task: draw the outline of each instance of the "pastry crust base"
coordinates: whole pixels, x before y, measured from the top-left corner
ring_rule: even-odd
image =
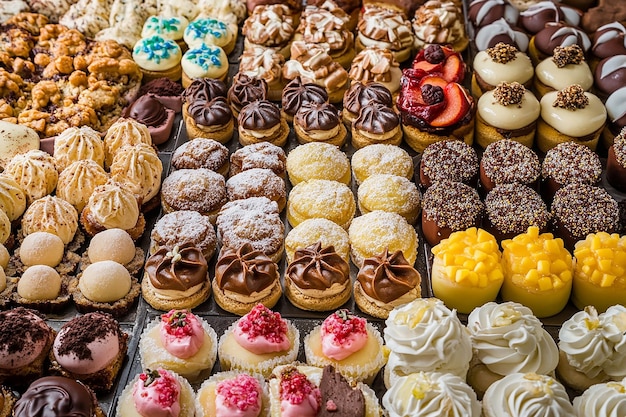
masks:
[[[366,298],[365,294],[359,281],[355,281],[353,291],[355,302],[360,310],[374,317],[383,319],[387,319],[391,310],[391,309],[388,310],[375,304]]]
[[[147,70],[142,68],[141,71],[143,75],[142,80],[144,84],[156,79],[165,77],[170,79],[175,82],[181,79],[182,73],[182,66],[179,61],[177,65],[170,69],[162,71]]]
[[[346,143],[347,137],[347,131],[346,127],[342,124],[339,125],[339,131],[336,136],[323,141],[316,140],[310,137],[304,129],[298,124],[294,124],[294,130],[299,143],[304,144],[314,142],[319,142],[331,144],[336,146],[340,148]]]
[[[51,330],[48,339],[39,356],[34,359],[31,363],[21,367],[13,369],[0,369],[0,383],[4,384],[8,384],[14,387],[26,387],[36,379],[43,376],[44,362],[45,362],[52,347],[56,334],[55,330]]]
[[[476,143],[484,149],[490,144],[506,138],[499,133],[495,127],[487,124],[481,116],[477,112],[476,118],[475,135]],[[532,132],[522,136],[518,136],[507,138],[521,143],[529,148],[532,148],[535,136],[536,129],[533,129]]]
[[[567,357],[565,352],[559,350],[559,361],[556,370],[556,374],[559,380],[566,386],[574,391],[576,395],[580,395],[588,388],[592,385],[608,382],[612,379],[602,371],[601,373],[594,378],[590,378],[583,373],[578,371],[568,363]]]
[[[300,290],[286,274],[285,279],[285,295],[293,305],[303,310],[312,311],[328,311],[337,309],[348,301],[351,295],[351,285],[347,283],[346,288],[341,292],[337,294],[320,298],[316,298],[308,296],[300,291]]]
[[[239,141],[242,146],[245,146],[257,143],[264,142],[268,142],[274,145],[282,147],[282,146],[286,145],[290,130],[287,121],[281,117],[280,128],[278,133],[271,138],[265,138],[261,139],[254,136],[248,133],[242,128],[239,129]]]
[[[78,286],[81,274],[70,281],[68,290],[72,297],[76,306],[77,310],[81,313],[95,312],[99,311],[108,313],[118,319],[128,314],[135,305],[139,297],[141,287],[136,278],[131,277],[131,290],[121,299],[111,303],[97,302],[90,300],[83,295]]]
[[[402,140],[403,134],[403,130],[398,127],[398,131],[391,138],[384,140],[376,140],[372,138],[366,136],[353,126],[351,130],[352,134],[352,138],[351,143],[356,149],[360,149],[366,146],[374,144],[383,144],[394,145],[399,146]]]
[[[192,309],[198,306],[207,300],[211,293],[211,285],[208,279],[205,281],[199,291],[187,298],[175,300],[166,300],[159,298],[156,294],[155,289],[146,273],[145,273],[141,283],[141,287],[143,298],[154,308],[163,311],[168,311],[174,309]]]
[[[462,53],[468,47],[469,43],[469,37],[465,36],[458,39],[450,45],[456,52]],[[414,44],[417,51],[418,51],[424,48],[430,44],[421,40],[416,37]]]
[[[228,297],[222,289],[217,285],[217,281],[214,279],[212,285],[214,298],[217,304],[223,309],[231,313],[242,316],[248,313],[259,303],[260,303],[270,309],[274,307],[278,302],[282,294],[282,288],[278,279],[277,279],[271,290],[269,295],[257,301],[247,303]]]
[[[408,125],[403,125],[404,137],[405,142],[414,150],[417,152],[422,153],[427,146],[433,143],[445,140],[462,140],[467,144],[471,146],[473,143],[475,118],[472,118],[470,122],[456,129],[449,135],[438,135],[422,131],[415,127]]]
[[[537,123],[537,128],[536,137],[537,145],[541,151],[545,153],[559,144],[565,142],[574,142],[578,144],[584,145],[595,151],[604,126],[593,133],[593,137],[591,140],[581,141],[574,137],[563,134],[548,124],[540,118]]]

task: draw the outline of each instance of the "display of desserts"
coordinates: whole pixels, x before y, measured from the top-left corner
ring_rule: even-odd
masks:
[[[608,360],[599,373],[582,364],[591,348],[584,344],[605,327],[623,338],[622,237],[624,230],[620,130],[624,125],[623,22],[605,20],[613,5],[558,5],[532,1],[429,2],[421,8],[404,1],[309,0],[307,5],[272,0],[176,2],[65,1],[57,7],[35,0],[1,4],[0,93],[0,243],[0,311],[25,315],[17,321],[31,331],[13,338],[11,327],[0,319],[0,345],[12,353],[36,337],[35,355],[50,358],[51,366],[19,368],[0,362],[1,382],[22,394],[33,379],[48,375],[74,375],[98,395],[84,405],[86,415],[204,415],[238,413],[265,415],[278,407],[300,412],[303,392],[310,401],[304,414],[366,416],[390,415],[400,415],[447,399],[463,416],[479,414],[476,401],[485,392],[475,381],[489,376],[467,356],[467,313],[513,298],[531,309],[556,341],[569,337],[567,364],[555,377],[568,389],[569,402],[552,379],[527,373],[493,390],[524,396],[527,388],[552,410],[571,414],[571,400],[588,386],[575,385],[580,376],[603,384],[577,400],[576,407],[598,407],[626,374],[624,361]],[[194,358],[170,345],[144,365],[139,347],[164,338],[193,347],[207,324],[219,339],[236,333],[235,323],[247,323],[245,332],[272,339],[285,328],[292,343],[284,368],[246,368],[264,355],[232,341],[198,370]],[[128,351],[107,350],[105,372],[68,362],[41,340],[77,331],[94,314],[111,313],[128,339]],[[380,351],[391,372],[355,373],[349,358],[369,364],[357,353],[340,360],[317,346],[316,330],[354,320],[354,335],[360,311],[375,330],[390,336]],[[403,350],[402,328],[415,338],[423,328],[446,341],[418,358]],[[3,387],[4,408],[25,416],[33,394],[27,392],[15,407]],[[528,107],[531,94],[548,96],[537,120],[537,102]],[[438,333],[441,320],[455,329],[452,338]],[[297,359],[322,366],[330,360],[336,368],[312,368],[293,362]],[[490,396],[482,413],[502,412]],[[493,142],[507,145],[497,152],[478,150]],[[84,387],[57,382],[71,396]],[[343,323],[340,350],[352,341]],[[34,324],[33,313],[52,326],[50,331]],[[446,367],[436,357],[448,359],[452,350],[459,359]],[[548,77],[567,83],[548,87],[560,92],[547,93]],[[566,325],[579,309],[589,316]],[[516,372],[552,373],[539,366]],[[567,327],[583,339],[557,334]],[[170,331],[155,332],[167,316]],[[260,373],[277,377],[269,388]],[[356,389],[345,381],[365,379]],[[520,178],[517,171],[532,172],[532,178]],[[217,349],[216,337],[205,347]],[[17,13],[25,9],[45,15]],[[479,161],[483,183],[477,182]]]

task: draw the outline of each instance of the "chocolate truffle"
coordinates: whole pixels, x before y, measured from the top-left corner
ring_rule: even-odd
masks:
[[[436,142],[426,147],[421,157],[419,168],[419,184],[425,189],[429,187],[434,181],[447,180],[461,182],[473,187],[477,184],[479,166],[476,152],[473,148],[462,141],[456,140],[446,140],[444,141]]]
[[[515,25],[518,19],[520,12],[516,7],[507,0],[473,0],[469,3],[468,14],[468,18],[476,30],[477,29],[503,18],[510,24]]]
[[[131,118],[147,126],[154,144],[158,145],[166,142],[169,138],[173,127],[175,112],[165,107],[158,99],[151,95],[144,95],[135,101],[128,109],[126,116]]]
[[[626,28],[619,22],[612,22],[601,27],[595,32],[591,52],[596,58],[601,59],[607,58],[618,55],[626,55],[626,43],[625,39],[626,35]]]

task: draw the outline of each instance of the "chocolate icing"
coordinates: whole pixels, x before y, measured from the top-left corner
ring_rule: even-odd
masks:
[[[280,109],[274,104],[266,100],[260,100],[248,104],[241,109],[238,119],[238,124],[245,129],[256,130],[265,130],[273,127],[277,125],[281,122],[281,116]]]
[[[408,263],[403,255],[402,251],[396,251],[391,255],[387,249],[382,253],[370,258],[365,259],[361,268],[358,273],[357,278],[364,292],[371,298],[387,303],[391,302],[399,298],[413,289],[420,283],[421,279],[420,274]]]
[[[162,248],[148,258],[145,265],[146,272],[153,286],[158,289],[169,290],[185,291],[206,281],[208,268],[206,260],[200,250],[191,244],[185,244],[179,247],[175,247],[171,252],[166,248]]]
[[[225,97],[227,96],[227,88],[223,81],[207,78],[195,79],[183,92],[183,98],[185,102],[190,103],[196,100],[202,100],[209,101],[218,96]]]
[[[305,103],[299,109],[294,118],[294,124],[297,124],[302,127],[305,131],[318,130],[327,131],[333,129],[341,123],[338,110],[331,103]]]
[[[390,91],[383,85],[379,83],[372,83],[364,84],[360,82],[357,82],[352,84],[344,96],[343,105],[349,112],[358,115],[361,108],[372,100],[385,105],[389,107],[393,107],[393,100]]]
[[[618,55],[626,55],[626,43],[625,39],[626,35],[626,29],[620,22],[614,22],[600,28],[595,34],[593,40],[593,45],[591,50],[592,54],[598,58],[602,59]]]
[[[73,354],[80,360],[88,360],[93,359],[91,350],[88,345],[94,341],[105,339],[108,334],[112,334],[119,337],[120,330],[119,325],[111,315],[105,313],[95,312],[75,317],[64,325],[62,329],[67,329],[60,338],[60,342],[58,348],[58,354],[62,356]]]
[[[518,9],[506,0],[474,0],[470,2],[468,12],[468,17],[476,29],[480,28],[502,18],[511,24],[515,24],[519,16],[519,12]]]
[[[54,376],[47,376],[39,379],[32,383],[28,389],[16,403],[13,413],[13,417],[92,417],[94,414],[94,401],[93,394],[81,383],[70,378]]]
[[[323,248],[319,241],[315,244],[301,249],[296,250],[293,260],[289,265],[286,273],[296,286],[302,289],[307,289],[326,290],[336,283],[343,285],[349,280],[349,265],[342,257],[335,252],[334,246],[330,246]]]
[[[276,264],[267,256],[262,251],[256,250],[247,242],[237,250],[224,247],[221,252],[215,268],[215,279],[220,289],[230,291],[248,296],[256,292],[260,292],[265,289],[275,284],[278,278],[278,269]]]
[[[327,365],[323,370],[322,376],[319,387],[322,399],[318,417],[364,417],[366,411],[364,395],[358,387],[353,388],[347,380],[340,373],[336,371],[332,365]]]
[[[264,79],[250,76],[242,73],[239,73],[233,81],[232,85],[228,91],[228,100],[235,109],[239,110],[246,105],[254,101],[267,99],[268,87],[267,83]]]
[[[206,126],[217,126],[226,125],[233,118],[232,111],[225,98],[220,96],[209,101],[202,99],[196,99],[188,105],[187,111],[190,117],[192,117],[197,125]]]
[[[605,65],[612,57],[604,59],[598,63],[594,73],[594,81],[597,88],[603,93],[609,95],[622,87],[626,86],[626,65],[623,65],[616,70],[609,73],[604,77],[601,76]]]
[[[349,14],[356,9],[360,8],[361,4],[361,0],[332,0],[338,7],[342,9]],[[311,5],[316,5],[314,6],[322,7],[327,0],[307,0],[306,4]],[[397,0],[400,1],[404,1],[412,5],[412,0]]]
[[[591,42],[589,38],[581,29],[559,23],[549,23],[543,29],[536,34],[534,44],[539,51],[545,55],[549,56],[553,55],[554,48],[558,46],[566,46],[576,44],[586,53],[591,46]]]
[[[127,116],[147,126],[153,127],[157,127],[163,124],[167,119],[167,113],[163,104],[151,95],[144,95],[135,101],[129,108]]]
[[[284,112],[293,117],[301,106],[306,103],[317,103],[321,104],[328,101],[328,94],[325,88],[319,85],[312,83],[302,83],[301,77],[297,76],[287,84],[283,90],[282,97],[282,107]]]
[[[399,117],[392,108],[381,103],[371,102],[370,103],[361,108],[359,115],[354,122],[355,129],[375,134],[381,134],[389,132],[399,126],[400,121]]]
[[[10,354],[20,352],[26,349],[32,349],[32,345],[28,344],[29,340],[33,343],[43,340],[51,338],[52,330],[45,322],[43,317],[39,312],[21,307],[10,310],[0,312],[0,348]]]
[[[582,16],[582,11],[575,8],[555,4],[555,3],[545,1],[540,3],[532,5],[529,9],[520,13],[520,24],[529,33],[534,34],[542,30],[547,23],[562,22],[575,26],[579,26]]]

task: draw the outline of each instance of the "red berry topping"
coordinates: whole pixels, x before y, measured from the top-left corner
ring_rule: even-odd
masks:
[[[164,408],[168,408],[177,401],[180,393],[178,383],[170,373],[164,369],[154,370],[147,369],[145,373],[140,374],[139,378],[143,383],[144,387],[151,387],[158,392],[158,398],[157,400],[158,404]],[[141,396],[147,396],[147,393],[142,393]]]
[[[345,308],[334,313],[324,320],[322,324],[322,334],[332,334],[337,344],[341,344],[352,335],[358,333],[366,334],[366,320],[362,318],[353,315]]]
[[[440,86],[436,85],[429,84],[425,84],[421,86],[421,91],[422,97],[424,101],[427,105],[433,105],[442,102],[444,99],[444,94],[443,90]]]
[[[190,323],[188,315],[193,314],[186,310],[172,310],[160,317],[167,333],[176,337],[180,337],[189,336],[193,335],[193,329]]]
[[[223,397],[226,404],[229,408],[236,407],[238,410],[245,411],[251,408],[258,408],[261,402],[260,397],[261,388],[257,379],[247,374],[241,374],[232,379],[225,380],[217,384],[216,393]]]
[[[280,396],[281,400],[285,400],[295,405],[301,404],[305,398],[314,395],[315,397],[318,409],[321,402],[321,394],[319,388],[309,381],[305,375],[300,372],[294,367],[290,367],[282,372],[280,386]]]
[[[257,304],[252,310],[238,321],[238,325],[244,334],[248,334],[248,339],[253,339],[257,337],[262,336],[273,343],[281,343],[286,336],[288,328],[286,323],[278,312],[274,312],[261,304]]]
[[[426,47],[424,51],[424,57],[426,61],[432,64],[436,64],[440,63],[445,60],[446,56],[441,46],[437,44],[431,44]]]

